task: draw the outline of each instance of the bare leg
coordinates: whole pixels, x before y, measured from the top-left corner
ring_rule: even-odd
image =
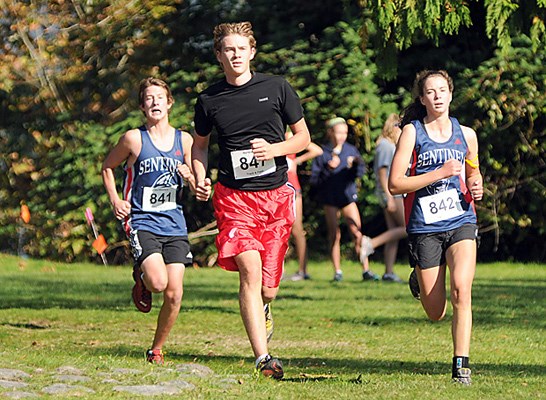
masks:
[[[183,292],[183,279],[185,268],[184,264],[173,264],[165,265],[161,254],[155,253],[149,256],[142,262],[141,269],[143,272],[143,280],[145,285],[151,292],[158,293],[163,292],[164,296],[164,301],[159,313],[156,330],[153,342],[152,349],[162,349],[163,346],[179,314]]]
[[[453,309],[452,331],[453,341],[454,356],[469,356],[472,324],[471,293],[473,280],[475,275],[476,257],[476,242],[471,240],[464,240],[454,244],[447,249],[446,256],[450,270],[451,298]]]
[[[359,256],[362,237],[361,228],[361,222],[360,213],[356,204],[357,203],[351,203],[342,209],[342,213],[348,225],[354,241],[355,245],[355,250],[358,258]],[[369,270],[369,265],[367,257],[362,264],[362,271],[364,272]]]
[[[324,210],[328,232],[328,236],[330,248],[330,254],[333,265],[335,272],[341,271],[341,263],[340,246],[341,234],[340,229],[338,224],[339,216],[339,211],[336,207],[325,205]]]
[[[307,254],[305,232],[303,226],[303,204],[301,192],[296,195],[296,218],[294,223],[292,227],[292,234],[294,239],[296,252],[297,254],[299,265],[299,274],[303,276],[303,275],[307,274]]]
[[[419,283],[420,289],[420,297],[422,305],[428,317],[432,320],[439,321],[445,316],[446,308],[446,294],[445,285],[446,269],[445,265],[424,269],[415,266],[415,269]]]
[[[241,317],[254,354],[256,358],[260,356],[268,353],[264,309],[264,303],[262,297],[262,264],[259,252],[254,250],[247,251],[235,256],[235,260],[239,268],[240,288],[239,286],[239,301]]]
[[[168,284],[166,288],[163,292],[163,304],[160,310],[158,318],[157,327],[154,338],[152,349],[162,349],[163,346],[168,337],[173,326],[176,321],[179,314],[183,292],[183,280],[185,268],[183,264],[170,264],[166,266],[168,275]]]

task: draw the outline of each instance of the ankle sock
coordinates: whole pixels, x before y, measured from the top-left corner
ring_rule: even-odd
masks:
[[[256,368],[258,368],[258,366],[262,360],[266,359],[269,355],[269,354],[265,353],[267,354],[260,355],[256,360]]]
[[[453,357],[452,366],[452,376],[453,378],[457,377],[457,370],[460,368],[469,368],[469,357],[461,356],[455,356]]]

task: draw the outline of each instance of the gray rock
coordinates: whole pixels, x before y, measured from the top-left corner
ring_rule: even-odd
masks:
[[[53,384],[42,389],[43,392],[49,394],[61,394],[72,393],[76,394],[81,393],[94,393],[96,392],[92,389],[79,385],[57,384]]]
[[[0,379],[0,387],[8,389],[16,388],[20,388],[28,386],[28,384],[26,383],[17,381],[7,380]]]
[[[60,381],[67,382],[86,382],[91,381],[91,378],[87,377],[88,376],[74,375],[56,375],[55,378],[56,379]]]
[[[189,375],[201,377],[206,377],[214,374],[214,371],[208,367],[200,364],[192,363],[188,363],[184,364],[180,364],[175,367],[176,371]]]
[[[19,380],[31,378],[31,375],[23,371],[14,369],[8,369],[0,368],[0,379],[11,380]]]
[[[175,395],[181,393],[183,389],[176,386],[170,385],[141,385],[125,386],[119,385],[113,387],[113,390],[119,392],[125,392],[143,396]]]
[[[14,391],[10,392],[7,392],[3,393],[4,396],[9,397],[13,399],[34,398],[38,398],[39,397],[37,394],[29,392],[19,391]]]
[[[83,372],[79,369],[75,367],[69,366],[62,366],[56,369],[56,371],[57,373],[65,375],[67,374],[72,375],[83,375]]]

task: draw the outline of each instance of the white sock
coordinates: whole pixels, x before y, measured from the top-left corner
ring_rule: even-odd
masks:
[[[258,368],[258,366],[262,360],[263,360],[270,355],[266,353],[267,354],[263,354],[259,356],[256,360],[256,368]]]

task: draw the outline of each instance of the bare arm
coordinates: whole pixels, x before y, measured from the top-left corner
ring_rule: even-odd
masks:
[[[257,160],[262,161],[269,160],[275,157],[284,156],[290,154],[295,154],[305,149],[310,144],[310,134],[308,128],[304,119],[303,118],[294,124],[290,125],[290,127],[293,133],[293,136],[283,142],[271,144],[261,138],[257,138],[250,141],[252,150]]]
[[[478,146],[477,136],[474,130],[466,126],[462,126],[463,133],[465,137],[468,147],[465,163],[465,168],[466,184],[472,195],[475,200],[481,200],[483,197],[483,178],[479,169]]]
[[[102,179],[116,218],[120,220],[130,215],[131,207],[129,202],[121,199],[118,193],[115,182],[114,169],[120,165],[126,160],[130,163],[134,162],[136,158],[135,154],[140,151],[139,146],[141,146],[138,130],[132,130],[125,133],[120,139],[117,144],[110,152],[104,161],[102,167]]]
[[[301,165],[307,161],[317,157],[323,154],[323,152],[322,148],[318,145],[312,142],[310,142],[306,149],[304,153],[297,157],[296,157],[295,161],[297,165]]]
[[[179,175],[183,178],[185,182],[190,188],[191,192],[195,194],[196,190],[195,178],[193,173],[192,166],[192,158],[191,153],[193,143],[193,139],[191,135],[186,132],[182,132],[182,143],[184,151],[184,164],[178,165],[178,171]]]
[[[458,161],[454,159],[447,160],[441,168],[420,175],[412,176],[406,176],[406,172],[408,167],[415,144],[416,134],[415,127],[410,124],[404,126],[402,133],[398,142],[391,169],[389,180],[389,190],[392,195],[414,192],[436,181],[460,174],[462,170],[462,164]]]
[[[210,134],[206,136],[201,136],[196,133],[193,137],[193,143],[191,151],[191,163],[193,170],[196,188],[195,194],[197,199],[201,201],[207,201],[210,196],[211,190],[211,183],[210,179],[206,178],[206,173],[208,166],[208,151],[210,136]]]

